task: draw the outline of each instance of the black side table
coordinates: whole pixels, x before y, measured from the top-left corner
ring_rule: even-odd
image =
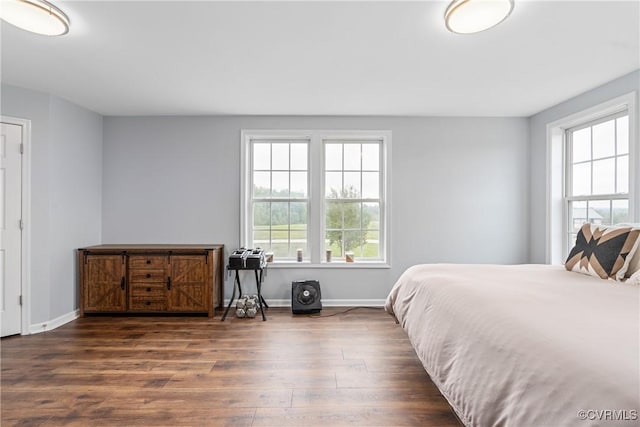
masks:
[[[261,288],[264,278],[264,274],[267,268],[267,263],[265,263],[258,268],[246,267],[235,267],[227,266],[227,269],[235,271],[235,276],[232,296],[223,314],[221,321],[224,321],[236,297],[236,284],[238,289],[238,298],[242,297],[242,291],[239,271],[244,270],[254,270],[257,289],[258,299],[258,303],[263,321],[266,321],[263,307],[270,308],[261,294]]]

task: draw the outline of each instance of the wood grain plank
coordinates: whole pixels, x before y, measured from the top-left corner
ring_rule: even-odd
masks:
[[[341,406],[314,408],[257,408],[253,425],[254,427],[265,426],[281,427],[286,426],[303,426],[307,427],[326,426],[338,427],[343,426],[365,426],[369,427],[380,426],[386,427],[417,426],[459,427],[460,423],[451,415],[449,407],[442,411],[434,411],[433,409],[397,408],[383,406],[350,408]]]
[[[195,413],[188,410],[176,411],[154,409],[148,410],[141,410],[137,409],[113,411],[97,411],[84,416],[73,416],[67,417],[55,415],[50,417],[45,423],[37,425],[45,427],[57,427],[61,426],[76,427],[99,426],[126,426],[130,427],[137,426],[172,427],[206,426],[213,427],[248,427],[252,426],[255,412],[255,408],[230,408],[226,409],[212,408],[201,408]]]
[[[1,426],[264,426],[338,426],[347,425],[380,426],[460,426],[459,422],[424,370],[401,328],[381,310],[359,310],[343,313],[344,308],[326,308],[322,313],[332,317],[293,316],[287,309],[270,308],[267,321],[233,318],[225,322],[205,317],[99,316],[80,318],[57,329],[36,335],[4,338],[1,342],[0,421]]]
[[[292,395],[292,389],[265,390],[247,389],[211,389],[195,388],[184,390],[169,389],[157,390],[146,392],[142,395],[136,391],[115,391],[109,397],[98,405],[102,409],[108,409],[114,412],[118,412],[125,408],[136,408],[148,410],[153,409],[162,410],[198,412],[205,407],[209,409],[272,407],[291,407]]]
[[[343,406],[351,408],[358,407],[376,407],[381,401],[386,406],[391,406],[395,408],[432,408],[436,410],[448,409],[448,404],[435,388],[421,388],[401,389],[367,388],[327,389],[296,389],[293,393],[292,407],[300,408],[335,407]]]
[[[183,375],[177,374],[163,387],[167,389],[197,389],[201,388],[214,389],[280,389],[305,388],[309,387],[324,388],[336,388],[335,374],[331,372],[308,372],[304,373],[287,371],[264,371],[250,370],[242,372],[213,372],[209,374]]]

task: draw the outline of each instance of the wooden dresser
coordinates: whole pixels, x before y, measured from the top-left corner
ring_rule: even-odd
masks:
[[[78,249],[79,306],[81,317],[88,313],[205,313],[212,318],[216,307],[221,309],[223,300],[224,246],[216,243],[211,245],[97,245]]]

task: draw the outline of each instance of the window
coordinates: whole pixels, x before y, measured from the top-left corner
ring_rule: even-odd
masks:
[[[638,222],[640,211],[640,199],[637,195],[640,182],[640,149],[638,142],[637,92],[630,92],[547,124],[547,171],[545,253],[546,262],[553,264],[563,264],[581,226],[586,222],[602,224],[614,224],[622,222]]]
[[[298,265],[298,253],[302,253],[302,263],[327,266],[388,265],[388,186],[389,172],[387,167],[391,134],[383,131],[242,131],[242,192],[241,203],[242,221],[241,242],[246,247],[260,247],[274,254],[274,263],[282,265]]]
[[[309,204],[308,193],[308,141],[304,140],[293,141],[263,140],[254,140],[251,144],[252,173],[251,198],[252,226],[251,247],[268,248],[279,259],[295,258],[298,249],[302,249],[303,253],[307,252],[307,237]]]
[[[328,250],[337,257],[352,256],[364,259],[381,260],[380,241],[380,207],[382,201],[380,191],[380,151],[382,146],[380,141],[345,141],[325,140],[324,145],[324,168],[325,172],[324,187],[324,211],[325,227],[324,250]]]
[[[566,134],[566,184],[565,197],[567,209],[567,251],[573,247],[578,230],[585,223],[608,225],[630,221],[629,210],[629,118],[627,110],[616,114],[567,129]]]

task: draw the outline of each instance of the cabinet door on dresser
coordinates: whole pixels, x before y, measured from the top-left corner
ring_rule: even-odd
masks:
[[[126,311],[126,272],[125,257],[122,255],[89,255],[85,255],[83,269],[84,281],[83,285],[84,297],[83,299],[84,311],[91,312],[122,312]]]
[[[166,301],[168,277],[167,268],[167,256],[161,255],[129,255],[129,310],[136,312],[157,312],[166,311],[167,305]]]
[[[168,290],[167,294],[168,310],[178,312],[212,312],[213,309],[211,299],[211,276],[207,254],[202,255],[171,255],[169,258],[169,281],[167,286]]]

